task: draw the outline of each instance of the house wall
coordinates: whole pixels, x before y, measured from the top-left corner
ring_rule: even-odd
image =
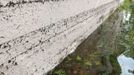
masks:
[[[66,56],[75,51],[76,47],[93,32],[97,29],[104,20],[117,8],[119,4],[119,0],[64,0],[0,0],[0,75],[41,75],[45,74],[52,69],[62,61]]]

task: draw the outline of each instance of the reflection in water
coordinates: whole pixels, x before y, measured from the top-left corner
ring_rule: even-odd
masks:
[[[122,72],[121,75],[134,75],[134,2],[131,1],[133,0],[125,0],[126,3],[125,4],[129,7],[127,9],[123,11],[124,19],[123,21],[124,25],[124,31],[123,29],[124,33],[124,39],[121,41],[123,41],[122,44],[124,47],[125,52],[118,56],[117,58],[119,63],[121,67]]]
[[[134,59],[130,57],[128,57],[123,54],[122,54],[118,57],[118,61],[121,67],[122,72],[121,75],[134,75],[133,70],[134,72]]]
[[[72,54],[65,58],[61,64],[60,64],[54,69],[47,74],[50,75],[134,75],[134,2],[131,6],[129,5],[133,2],[128,2],[133,0],[125,0],[123,9],[132,9],[131,11],[123,10],[118,10],[103,23],[99,28],[82,43],[78,47],[73,54]],[[127,8],[130,6],[131,8]],[[123,11],[124,16],[122,14]],[[122,73],[121,71],[122,69]],[[124,21],[123,19],[124,18]]]
[[[119,41],[122,28],[122,21],[123,17],[121,12],[117,10],[114,14],[109,17],[98,29],[94,32],[84,41],[78,46],[74,53],[73,53],[64,59],[64,61],[60,64],[53,70],[48,73],[47,75],[119,75],[121,73],[120,70],[120,66],[117,61],[116,57],[123,52],[122,49],[118,49],[119,46],[118,45],[120,41]]]

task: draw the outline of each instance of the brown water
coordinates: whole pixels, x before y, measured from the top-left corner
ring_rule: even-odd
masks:
[[[55,69],[48,73],[48,75],[119,75],[121,72],[121,70],[116,58],[118,54],[119,54],[123,51],[117,49],[119,49],[120,48],[119,43],[120,35],[122,28],[122,13],[121,13],[118,11],[116,11],[113,15],[108,18],[110,19],[108,19],[93,33],[82,43],[79,45],[75,52],[70,55],[64,59],[64,61],[55,68]]]

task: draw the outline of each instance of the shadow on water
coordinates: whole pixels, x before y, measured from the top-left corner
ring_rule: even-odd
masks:
[[[126,17],[124,13],[123,13],[121,9],[117,10],[93,33],[84,41],[79,45],[75,52],[70,55],[64,59],[62,63],[60,64],[54,69],[47,74],[50,75],[134,75],[134,59],[134,25],[133,27],[134,22],[134,18],[132,12],[131,15],[129,17],[130,19],[126,21],[127,20],[123,20],[123,17]],[[130,11],[133,12],[134,14],[134,11]],[[126,3],[125,5],[127,5]],[[133,7],[132,5],[131,7]],[[130,26],[127,26],[128,25]]]

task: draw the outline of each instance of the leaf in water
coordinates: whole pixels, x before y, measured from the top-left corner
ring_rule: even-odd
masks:
[[[87,66],[91,66],[92,64],[90,61],[86,61],[84,64]]]
[[[128,72],[134,74],[134,70],[132,71],[133,70],[128,70]]]
[[[76,58],[76,60],[81,61],[83,59],[78,55]]]
[[[66,75],[65,71],[63,69],[58,69],[60,70],[53,72],[57,75]]]
[[[102,63],[99,61],[95,61],[96,66],[97,65],[100,65]]]

